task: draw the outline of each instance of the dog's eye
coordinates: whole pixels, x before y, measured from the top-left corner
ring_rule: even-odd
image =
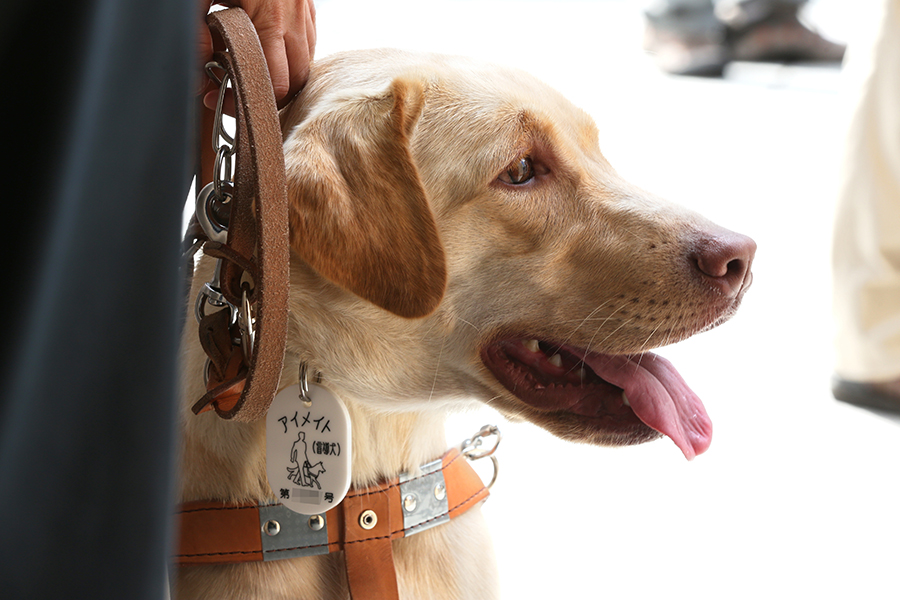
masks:
[[[522,157],[515,161],[508,167],[506,171],[499,176],[500,180],[506,183],[514,185],[520,185],[526,183],[535,177],[535,172],[532,160],[528,157]]]

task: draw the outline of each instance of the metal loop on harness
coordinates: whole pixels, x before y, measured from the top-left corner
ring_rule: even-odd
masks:
[[[493,425],[485,425],[471,438],[464,441],[461,448],[461,452],[468,460],[473,461],[488,457],[492,460],[493,472],[491,480],[486,487],[489,489],[493,486],[497,479],[499,471],[499,463],[497,458],[494,454],[496,451],[502,438],[499,428]],[[481,449],[484,444],[484,440],[490,438],[495,438],[492,444],[485,449]]]

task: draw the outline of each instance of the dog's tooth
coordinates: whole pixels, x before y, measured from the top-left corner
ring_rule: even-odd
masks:
[[[558,354],[554,354],[553,356],[549,357],[548,362],[553,365],[557,367],[561,367],[562,365],[562,359],[560,355]]]
[[[585,370],[582,366],[578,371],[578,375],[581,381],[584,381],[586,377],[586,372]]]
[[[623,391],[621,395],[622,400],[624,405],[629,407],[631,406],[624,391]]]
[[[529,340],[524,340],[522,343],[529,351],[534,352],[540,352],[539,344],[538,340],[534,339]]]

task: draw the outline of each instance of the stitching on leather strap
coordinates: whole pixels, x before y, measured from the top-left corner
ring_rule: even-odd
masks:
[[[176,554],[174,558],[189,558],[204,557],[215,556],[238,555],[248,555],[259,554],[261,551],[250,550],[246,551],[229,551],[217,552],[203,553],[181,554]]]
[[[322,544],[315,544],[303,545],[290,548],[280,548],[265,550],[266,554],[274,554],[280,552],[286,552],[307,549],[327,547],[331,544],[325,543]]]

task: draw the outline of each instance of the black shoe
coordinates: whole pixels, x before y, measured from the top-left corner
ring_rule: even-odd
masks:
[[[875,383],[855,382],[836,377],[832,380],[832,393],[837,400],[858,406],[900,414],[900,382]]]
[[[804,25],[794,13],[787,15],[776,15],[740,29],[729,28],[728,38],[732,59],[740,61],[801,62],[841,62],[847,46],[830,41]]]
[[[729,60],[729,53],[725,43],[724,32],[711,31],[693,34],[684,34],[676,30],[660,27],[648,22],[645,31],[643,48],[652,55],[658,68],[666,73],[673,75],[708,77],[721,77],[725,66]]]

